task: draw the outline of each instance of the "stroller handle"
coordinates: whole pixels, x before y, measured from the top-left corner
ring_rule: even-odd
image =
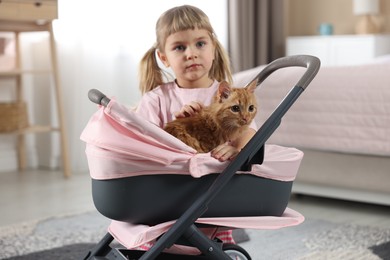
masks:
[[[152,259],[157,258],[158,254],[168,247],[171,247],[182,235],[190,237],[202,244],[203,249],[214,249],[201,241],[205,240],[195,230],[194,222],[206,212],[211,202],[226,185],[243,165],[252,160],[256,154],[265,144],[268,139],[280,124],[283,116],[303,92],[318,72],[320,67],[320,60],[314,56],[304,55],[297,55],[281,58],[276,60],[267,65],[251,82],[256,81],[258,86],[271,74],[280,68],[296,66],[308,68],[295,86],[291,90],[271,115],[241,151],[217,177],[207,190],[178,218],[171,228],[158,239],[155,244],[150,250],[145,252],[140,259]],[[96,89],[91,89],[88,94],[91,101],[100,105],[107,106],[110,101],[106,96]],[[224,256],[222,250],[216,250],[216,256]]]
[[[106,107],[110,101],[110,99],[105,95],[103,93],[96,89],[90,89],[88,93],[88,97],[90,100],[91,101],[99,105],[102,105]]]
[[[146,257],[157,257],[158,253],[167,247],[172,246],[173,242],[177,240],[194,221],[207,211],[209,204],[226,185],[239,169],[245,164],[252,161],[257,152],[263,147],[268,139],[281,123],[281,119],[313,79],[319,70],[320,66],[320,61],[317,57],[306,55],[297,55],[280,58],[267,65],[250,83],[257,80],[257,85],[261,84],[271,73],[281,68],[295,66],[306,67],[307,70],[298,82],[290,91],[280,104],[241,151],[219,175],[206,192],[194,202],[165,234],[158,240],[152,249],[146,252],[141,259],[149,259]]]
[[[308,68],[304,74],[300,79],[296,85],[304,89],[305,89],[316,75],[319,69],[321,64],[320,59],[314,56],[308,55],[292,55],[294,56],[289,56],[277,59],[272,62],[261,71],[251,82],[247,84],[248,87],[252,82],[257,81],[257,86],[261,84],[267,77],[275,71],[281,68],[290,67],[295,66]]]

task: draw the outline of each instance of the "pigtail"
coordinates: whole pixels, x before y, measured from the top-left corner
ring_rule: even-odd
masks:
[[[163,80],[163,73],[157,62],[156,55],[156,47],[154,46],[148,50],[144,55],[140,62],[139,67],[139,81],[140,83],[139,88],[142,94],[143,94],[151,90],[164,83]]]
[[[233,82],[232,77],[231,66],[229,57],[227,53],[221,44],[218,40],[219,39],[214,38],[215,44],[215,58],[213,64],[213,65],[209,73],[209,77],[215,79],[220,82],[225,81],[227,81],[230,85]]]

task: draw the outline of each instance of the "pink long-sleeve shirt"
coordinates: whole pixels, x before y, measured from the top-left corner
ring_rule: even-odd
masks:
[[[215,80],[211,86],[207,88],[192,88],[194,89],[180,88],[174,81],[162,85],[144,94],[137,107],[136,112],[153,123],[161,127],[165,127],[165,124],[175,119],[174,113],[180,111],[183,106],[193,101],[199,102],[206,106],[210,105],[217,90],[218,90],[219,82]],[[254,121],[249,126],[254,129],[258,130]]]

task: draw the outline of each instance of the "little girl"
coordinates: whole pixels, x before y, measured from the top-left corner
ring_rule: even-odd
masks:
[[[158,20],[156,26],[156,42],[152,48],[147,51],[140,63],[140,88],[143,96],[137,108],[138,113],[155,124],[163,128],[166,123],[171,121],[178,117],[189,117],[211,103],[212,99],[218,88],[219,82],[225,80],[231,83],[232,79],[229,59],[223,47],[217,38],[206,14],[201,10],[193,6],[185,5],[170,9],[163,13]],[[234,158],[255,133],[256,125],[253,125],[236,140],[219,146],[211,151],[211,156],[221,161],[225,161]],[[174,72],[176,80],[165,83],[163,79],[164,72],[158,65],[156,54],[163,64]],[[220,239],[226,243],[234,243],[230,230],[215,234]]]

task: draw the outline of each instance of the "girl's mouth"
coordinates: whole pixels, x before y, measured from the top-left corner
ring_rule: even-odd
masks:
[[[202,65],[199,64],[193,64],[189,66],[185,69],[191,70],[196,69]]]

